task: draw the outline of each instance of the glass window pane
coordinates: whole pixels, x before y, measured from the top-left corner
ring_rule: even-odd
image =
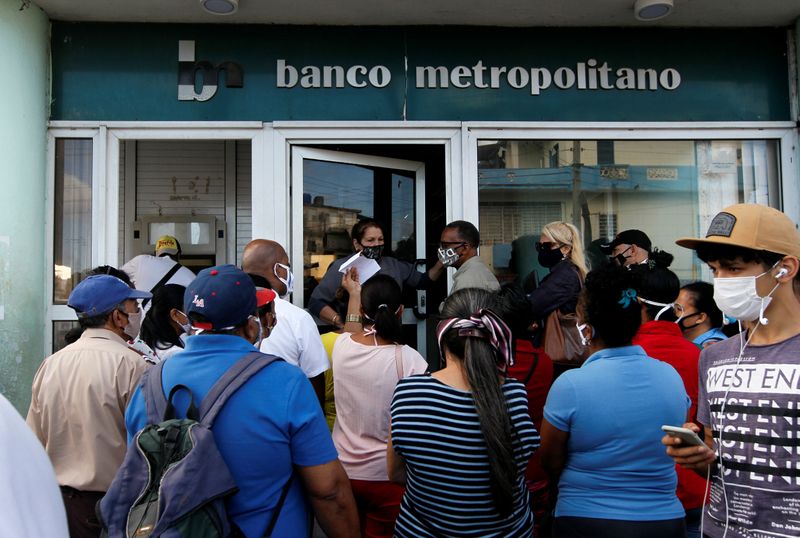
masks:
[[[54,353],[65,347],[69,344],[67,336],[72,337],[75,335],[67,334],[73,329],[77,329],[80,324],[76,321],[53,321],[53,329],[52,352]]]
[[[69,295],[85,271],[91,268],[92,216],[92,139],[57,139],[55,161],[54,226],[54,304],[66,304]]]
[[[538,265],[534,246],[543,225],[550,221],[565,220],[575,224],[583,233],[588,263],[596,265],[605,259],[597,247],[622,230],[636,228],[648,233],[654,246],[676,256],[671,268],[683,281],[709,278],[707,270],[691,251],[677,246],[673,241],[682,236],[702,236],[714,215],[727,205],[745,202],[780,207],[779,168],[779,146],[776,140],[685,140],[637,141],[545,140],[481,140],[478,145],[480,231],[482,242],[481,255],[501,281],[522,281],[535,270],[540,280],[548,271]]]

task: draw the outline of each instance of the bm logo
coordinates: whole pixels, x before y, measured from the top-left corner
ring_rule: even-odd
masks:
[[[243,88],[243,69],[236,63],[228,61],[215,66],[207,61],[195,61],[195,40],[180,40],[178,55],[178,101],[207,101],[216,94],[222,70],[225,72],[225,86],[231,88]],[[202,83],[198,94],[196,84],[198,74],[202,74]]]

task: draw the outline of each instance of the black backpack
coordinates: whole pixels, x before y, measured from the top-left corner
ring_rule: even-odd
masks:
[[[163,361],[148,370],[142,378],[141,387],[150,424],[137,433],[129,445],[125,458],[108,491],[98,505],[98,515],[103,526],[103,537],[120,538],[162,537],[167,538],[228,538],[242,535],[238,528],[229,521],[224,502],[238,490],[227,466],[219,452],[211,430],[215,418],[230,396],[254,375],[279,358],[252,351],[237,361],[212,387],[197,411],[190,390],[183,385],[176,385],[165,399],[162,387]],[[185,419],[177,419],[172,398],[180,390],[188,391],[190,403]],[[282,491],[265,536],[271,534],[293,479],[293,472]]]

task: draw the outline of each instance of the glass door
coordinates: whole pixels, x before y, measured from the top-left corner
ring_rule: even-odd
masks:
[[[296,146],[292,150],[292,249],[291,256],[295,280],[304,284],[295,288],[293,300],[298,306],[306,306],[310,295],[333,261],[353,254],[350,230],[359,219],[372,218],[384,225],[385,253],[412,264],[420,271],[425,271],[425,187],[425,165],[421,162]],[[426,296],[424,291],[404,290],[405,309],[403,318],[410,342],[425,357],[425,332]]]

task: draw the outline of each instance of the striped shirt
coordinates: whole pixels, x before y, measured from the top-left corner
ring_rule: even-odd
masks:
[[[506,380],[503,389],[512,424],[513,450],[518,472],[512,510],[509,516],[501,516],[494,505],[490,487],[488,453],[471,393],[445,385],[427,373],[400,380],[395,391],[391,408],[392,443],[395,451],[405,459],[407,483],[395,529],[395,536],[415,538],[452,536],[469,537],[531,537],[533,522],[524,475],[527,462],[539,445],[539,436],[528,414],[526,393],[523,384],[511,379]]]

